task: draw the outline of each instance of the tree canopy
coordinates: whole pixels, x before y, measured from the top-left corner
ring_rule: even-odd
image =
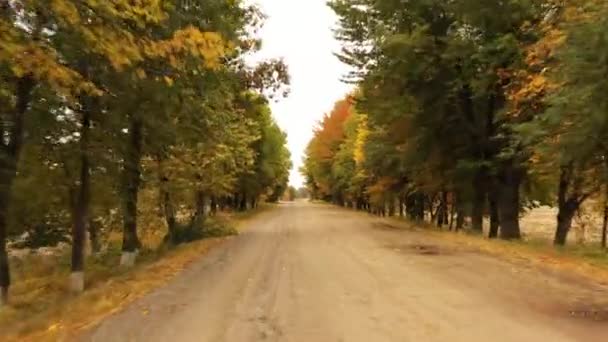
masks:
[[[336,104],[336,109],[322,120],[307,150],[303,172],[313,196],[381,214],[407,213],[412,219],[429,219],[438,224],[462,229],[467,221],[473,231],[482,232],[484,217],[490,217],[490,237],[521,238],[519,219],[523,212],[540,204],[555,205],[559,209],[555,244],[564,244],[575,213],[587,199],[601,199],[601,189],[606,187],[606,121],[608,114],[605,107],[606,7],[601,1],[578,2],[513,0],[500,2],[469,0],[443,1],[333,0],[328,3],[340,18],[336,36],[343,44],[339,58],[355,70],[345,78],[357,85],[356,91]],[[340,114],[345,100],[348,104],[347,115]]]
[[[260,10],[244,1],[202,0],[177,1],[13,0],[0,2],[0,113],[3,140],[0,149],[0,285],[3,303],[7,300],[10,277],[7,249],[8,239],[26,232],[31,236],[54,232],[72,244],[72,289],[80,291],[84,288],[85,247],[88,236],[94,249],[98,249],[100,236],[117,227],[117,221],[122,227],[122,264],[131,265],[141,247],[142,214],[151,209],[141,202],[151,191],[157,194],[157,213],[165,218],[168,242],[175,241],[178,228],[188,225],[193,229],[205,230],[205,217],[219,209],[233,208],[243,210],[255,207],[260,200],[277,200],[285,189],[291,164],[285,135],[272,118],[269,105],[271,98],[284,95],[290,82],[286,67],[280,60],[265,60],[256,65],[246,63],[245,56],[260,49],[260,42],[255,33],[264,20]],[[184,211],[191,213],[188,222],[183,222]]]

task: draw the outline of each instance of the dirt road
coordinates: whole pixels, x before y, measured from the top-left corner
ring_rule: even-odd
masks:
[[[387,222],[362,214],[327,206],[299,202],[281,206],[254,219],[244,233],[211,252],[169,284],[137,302],[124,312],[110,318],[82,337],[83,341],[343,341],[468,341],[586,341],[608,341],[608,312],[604,312],[603,321],[580,318],[578,314],[590,309],[592,303],[608,298],[608,290],[603,286],[542,271],[531,266],[518,265],[435,241],[422,233],[395,229]],[[582,310],[573,317],[571,310]]]

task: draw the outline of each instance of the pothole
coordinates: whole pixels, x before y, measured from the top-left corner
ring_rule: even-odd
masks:
[[[414,244],[416,245],[411,245],[410,248],[412,250],[418,254],[425,255],[432,255],[430,256],[436,255],[440,255],[442,254],[440,250],[437,246],[430,245],[426,245]]]
[[[399,229],[399,227],[392,225],[388,223],[382,222],[377,222],[373,223],[373,228],[381,230],[395,230]]]
[[[409,244],[407,245],[397,245],[399,246],[394,245],[386,246],[390,249],[394,251],[411,254],[410,253],[427,256],[435,256],[452,254],[446,250],[434,245],[420,244]]]

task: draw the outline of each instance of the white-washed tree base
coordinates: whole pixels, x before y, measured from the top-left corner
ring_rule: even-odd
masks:
[[[70,275],[70,289],[72,292],[79,293],[84,291],[84,272],[72,272]]]
[[[136,259],[138,252],[136,251],[132,252],[128,252],[124,251],[123,252],[121,256],[120,265],[124,267],[133,267],[135,264]]]
[[[4,287],[0,287],[0,309],[6,306],[8,306],[8,288]]]

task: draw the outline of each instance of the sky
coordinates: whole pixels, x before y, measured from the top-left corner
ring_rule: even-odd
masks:
[[[352,89],[351,85],[344,84],[340,80],[348,71],[348,67],[340,62],[332,53],[340,51],[340,43],[334,39],[332,28],[336,28],[337,18],[331,9],[325,5],[327,0],[256,0],[268,18],[260,34],[263,41],[262,49],[257,57],[262,58],[283,58],[288,67],[291,78],[290,93],[289,97],[271,105],[274,117],[288,136],[288,143],[294,166],[291,172],[290,184],[296,187],[302,186],[304,181],[298,170],[302,163],[305,148],[312,136],[314,127],[324,114],[331,111],[335,102],[345,96]]]

